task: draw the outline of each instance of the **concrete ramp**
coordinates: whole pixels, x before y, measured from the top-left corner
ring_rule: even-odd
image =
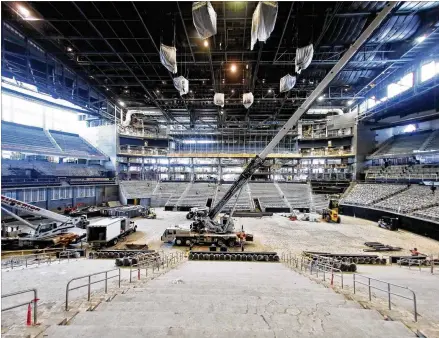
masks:
[[[118,295],[110,302],[102,303],[93,311],[78,314],[68,326],[52,326],[45,332],[44,337],[118,337],[128,337],[133,338],[154,337],[205,338],[209,337],[308,338],[337,338],[341,337],[370,338],[374,337],[401,338],[416,337],[400,322],[385,321],[378,312],[366,309],[323,286],[315,283],[280,264],[265,263],[190,261],[175,269],[125,294]]]

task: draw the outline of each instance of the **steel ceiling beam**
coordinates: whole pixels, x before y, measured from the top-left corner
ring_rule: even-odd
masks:
[[[289,20],[291,16],[291,14],[293,10],[295,2],[292,2],[291,5],[286,21],[284,25],[284,26],[281,37],[279,41],[275,55],[273,60],[273,64],[276,61],[278,53],[282,43],[284,35],[286,31],[287,25],[288,27]]]
[[[183,19],[182,13],[180,8],[179,1],[176,1],[179,13],[184,30],[186,38],[188,42],[189,47],[192,57],[193,62],[195,62],[195,57],[192,48],[190,39],[187,32],[186,26]]]
[[[153,96],[150,92],[144,85],[132,70],[125,62],[119,54],[118,57],[132,75],[141,86],[155,105],[159,108],[163,115],[169,120],[173,120],[173,117],[169,116],[165,110],[156,102]],[[73,4],[82,16],[87,20],[89,19],[86,15],[78,5],[77,3],[73,2]],[[93,22],[89,21],[88,22],[91,27],[95,30],[97,34],[103,37],[102,33],[96,27]],[[104,40],[108,46],[111,50],[115,51],[114,47],[106,40]]]

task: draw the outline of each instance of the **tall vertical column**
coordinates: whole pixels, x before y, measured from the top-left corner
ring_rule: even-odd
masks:
[[[360,122],[357,122],[354,127],[353,147],[353,151],[355,155],[355,161],[353,165],[353,178],[355,181],[363,170],[365,165],[366,157],[372,152],[375,147],[375,131],[372,131],[369,127],[365,125]]]

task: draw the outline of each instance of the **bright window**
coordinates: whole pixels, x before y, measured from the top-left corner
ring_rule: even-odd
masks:
[[[421,66],[421,82],[427,81],[435,76],[439,73],[439,62],[432,61],[428,63]]]
[[[389,84],[387,88],[387,94],[388,98],[391,98],[398,95],[403,92],[413,87],[413,74],[412,72],[407,74],[397,82]]]

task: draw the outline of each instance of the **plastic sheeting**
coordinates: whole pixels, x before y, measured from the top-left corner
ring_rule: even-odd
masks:
[[[287,75],[281,78],[280,81],[280,92],[286,92],[290,90],[295,86],[296,82],[296,77],[289,74],[287,74]]]
[[[215,93],[214,98],[214,104],[219,106],[224,107],[224,93]]]
[[[254,101],[254,97],[252,93],[250,92],[248,93],[243,94],[243,104],[246,109],[247,109],[252,105]]]
[[[200,1],[198,2],[194,2],[192,6],[192,11],[193,23],[197,31],[201,38],[205,39],[217,34],[217,15],[209,1]]]
[[[302,48],[297,48],[296,51],[295,66],[295,70],[297,74],[300,74],[302,70],[306,69],[310,64],[312,60],[314,51],[313,49],[313,45],[311,44],[307,46]]]
[[[252,50],[257,40],[264,42],[269,38],[274,28],[276,21],[278,9],[278,3],[274,1],[260,1],[257,6],[253,14],[252,20],[251,39],[251,50]]]
[[[160,49],[160,58],[161,62],[169,71],[173,73],[177,73],[176,49],[177,48],[173,47],[172,47],[161,44]]]
[[[189,89],[189,81],[185,78],[182,76],[180,76],[173,79],[173,80],[175,88],[180,92],[180,95],[184,95],[188,93]]]

